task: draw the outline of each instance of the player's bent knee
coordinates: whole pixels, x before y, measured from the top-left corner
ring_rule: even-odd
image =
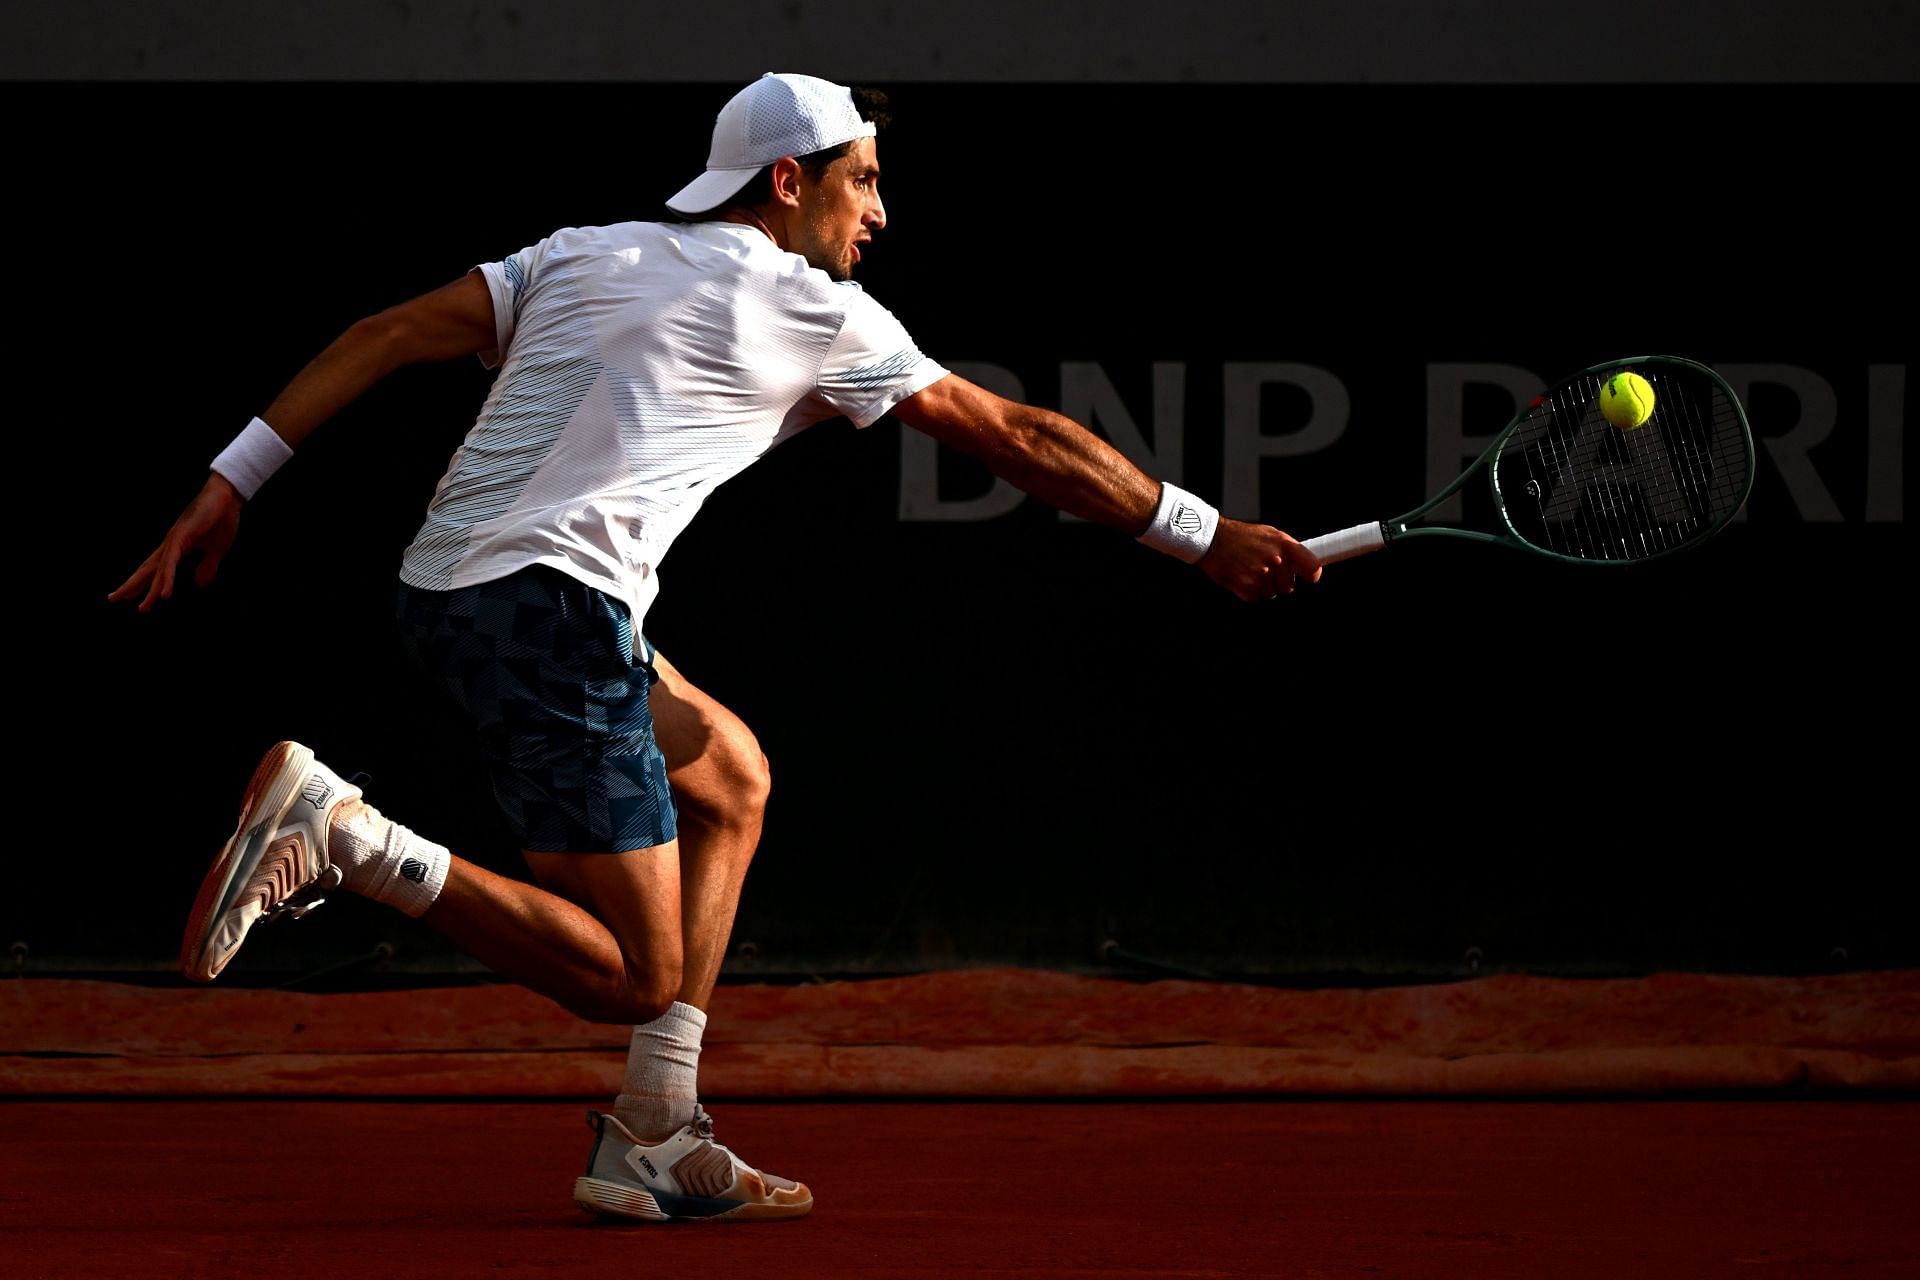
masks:
[[[719,743],[718,763],[728,791],[727,800],[730,806],[751,810],[756,813],[764,809],[771,785],[769,762],[756,737],[744,724],[737,722]]]
[[[767,758],[759,749],[757,743],[749,739],[746,750],[739,753],[728,776],[728,792],[718,813],[712,816],[723,826],[757,832],[763,821],[771,789],[771,775]]]
[[[709,766],[683,779],[676,778],[676,799],[686,812],[712,826],[731,828],[759,828],[772,787],[769,762],[752,733],[743,727],[712,743],[704,763]]]
[[[756,741],[751,744],[750,764],[743,779],[743,803],[757,813],[763,813],[770,797],[771,787],[771,777],[770,762]]]
[[[671,990],[634,991],[627,1003],[618,1010],[616,1016],[608,1020],[616,1023],[639,1025],[649,1023],[663,1016],[679,998],[678,988]]]
[[[671,973],[636,974],[629,971],[624,982],[600,993],[598,998],[568,1009],[576,1016],[591,1022],[620,1025],[648,1023],[662,1016],[679,997],[682,975],[676,970]]]

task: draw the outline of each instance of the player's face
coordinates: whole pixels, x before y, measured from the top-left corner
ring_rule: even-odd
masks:
[[[829,165],[817,183],[801,178],[799,227],[792,250],[835,280],[848,280],[861,257],[861,248],[887,221],[878,190],[880,174],[873,137],[856,139],[849,152]]]

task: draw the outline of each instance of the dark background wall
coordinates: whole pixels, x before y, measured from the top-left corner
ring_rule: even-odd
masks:
[[[1793,970],[1914,964],[1912,833],[1905,809],[1904,468],[1913,254],[1888,178],[1911,93],[1899,85],[995,84],[973,63],[889,79],[900,121],[881,138],[891,223],[861,277],[937,357],[1089,419],[1161,475],[1302,535],[1405,510],[1462,463],[1454,439],[1496,430],[1520,386],[1617,355],[1669,350],[1716,364],[1743,388],[1762,451],[1750,516],[1698,554],[1628,572],[1568,570],[1454,544],[1414,544],[1339,569],[1301,599],[1252,609],[1120,536],[996,498],[984,470],[919,448],[895,426],[822,425],[724,489],[669,557],[648,634],[762,735],[777,793],[740,922],[733,973],[868,972],[1005,962],[1081,967],[1151,962],[1284,979],[1681,968]],[[0,926],[36,969],[165,970],[193,887],[262,748],[298,736],[344,770],[367,769],[382,807],[499,870],[518,862],[460,734],[402,665],[389,625],[392,571],[488,377],[471,363],[404,371],[327,428],[255,503],[220,585],[143,619],[101,600],[154,543],[227,437],[344,324],[566,225],[644,216],[705,159],[705,125],[736,83],[14,84],[27,195],[7,210],[26,327],[15,344],[26,588],[13,613],[25,828],[0,894]],[[448,972],[466,963],[409,921],[353,900],[251,943],[239,976],[264,981],[393,949],[388,972]],[[181,60],[135,69],[102,55],[107,76],[218,74]],[[1225,389],[1273,367],[1252,420]],[[469,63],[452,41],[448,75],[510,74]],[[1231,423],[1287,452],[1259,461]],[[364,76],[430,75],[370,57]]]
[[[1140,0],[754,0],[710,0],[698,5],[647,0],[544,0],[539,4],[435,0],[211,0],[173,7],[126,0],[17,0],[10,8],[11,39],[0,50],[0,76],[29,79],[651,81],[731,83],[780,64],[847,78],[960,82],[1389,83],[1912,82],[1920,44],[1920,12],[1896,0],[1834,0],[1815,6],[1796,0],[1566,0],[1549,6],[1508,0],[1206,0],[1176,7]]]

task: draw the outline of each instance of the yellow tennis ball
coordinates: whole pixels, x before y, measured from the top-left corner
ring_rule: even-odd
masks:
[[[1624,430],[1631,430],[1644,424],[1653,413],[1656,397],[1649,383],[1641,376],[1632,372],[1620,372],[1609,377],[1602,387],[1599,399],[1602,414],[1610,424]]]

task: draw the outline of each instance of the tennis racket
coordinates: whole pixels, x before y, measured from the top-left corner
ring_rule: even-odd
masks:
[[[1730,521],[1748,497],[1753,477],[1753,442],[1744,411],[1728,384],[1707,366],[1674,356],[1642,356],[1595,365],[1536,395],[1458,478],[1419,507],[1393,519],[1352,526],[1304,542],[1323,563],[1338,562],[1381,549],[1405,537],[1438,536],[1502,544],[1558,560],[1584,564],[1619,565],[1655,559],[1694,547]],[[1454,494],[1485,467],[1504,530],[1498,533],[1413,523]],[[1602,414],[1601,394],[1610,377],[1635,372],[1651,386],[1655,398],[1651,416],[1634,428],[1617,427]]]

